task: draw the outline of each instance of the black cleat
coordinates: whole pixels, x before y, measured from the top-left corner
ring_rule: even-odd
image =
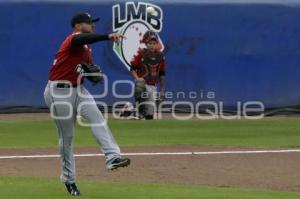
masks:
[[[69,193],[73,196],[77,196],[81,195],[80,192],[75,183],[69,184],[65,183],[65,185]]]
[[[114,170],[120,167],[127,167],[130,163],[130,159],[128,158],[124,158],[120,157],[115,159],[111,162],[109,163],[107,163],[107,169],[110,170]]]

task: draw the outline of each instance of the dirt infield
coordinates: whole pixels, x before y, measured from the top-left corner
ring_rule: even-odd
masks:
[[[76,157],[78,179],[89,179],[103,181],[136,182],[167,183],[197,185],[204,185],[222,187],[237,187],[267,189],[285,191],[300,191],[300,158],[299,153],[276,153],[272,154],[234,154],[212,155],[182,155],[148,156],[131,156],[132,164],[130,167],[113,171],[106,171],[103,157]],[[0,159],[0,175],[7,176],[31,176],[58,177],[60,172],[59,163],[59,158],[38,158],[34,159]],[[199,147],[195,146],[187,147],[178,146],[176,147],[136,147],[124,148],[122,152],[173,152],[204,151],[241,150],[236,148],[221,148]],[[45,154],[57,154],[57,149],[45,149],[41,150],[37,149],[13,149],[0,149],[0,155],[22,155]],[[99,153],[98,148],[82,148],[76,150],[76,154]]]
[[[236,154],[202,155],[175,155],[153,156],[131,156],[132,164],[130,167],[111,172],[106,170],[103,157],[80,157],[76,158],[78,180],[89,179],[103,181],[142,182],[183,184],[196,185],[204,185],[222,187],[235,187],[254,188],[284,191],[300,191],[300,153],[270,153],[268,154]],[[58,177],[60,173],[60,162],[59,158],[35,158],[33,159],[0,159],[0,175],[5,176],[31,176]],[[204,151],[222,151],[249,150],[245,148],[186,146],[156,147],[131,147],[123,148],[123,152],[181,152]],[[0,149],[0,156],[13,155],[37,155],[58,154],[58,149]],[[37,114],[0,114],[0,121],[27,120],[50,120],[49,114],[45,113],[39,113]],[[75,150],[76,154],[99,153],[98,148],[80,148]],[[286,117],[277,117],[281,119]]]
[[[15,114],[0,114],[0,121],[7,121],[24,120],[32,120],[36,121],[41,120],[47,120],[51,119],[49,113],[17,113]]]

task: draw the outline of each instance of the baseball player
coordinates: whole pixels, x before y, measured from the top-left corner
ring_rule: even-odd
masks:
[[[49,107],[57,128],[59,137],[59,144],[61,159],[61,179],[70,194],[74,196],[80,195],[80,191],[76,185],[75,166],[75,162],[73,154],[72,143],[75,122],[77,114],[88,120],[92,125],[92,131],[106,158],[106,163],[107,169],[111,170],[130,165],[130,159],[121,157],[120,153],[120,149],[112,135],[109,128],[106,124],[104,119],[96,104],[95,100],[83,85],[83,77],[76,69],[77,66],[83,66],[87,67],[92,66],[92,50],[89,44],[107,40],[118,42],[123,36],[117,33],[113,33],[106,35],[102,35],[94,33],[95,26],[94,22],[99,21],[99,18],[93,19],[89,13],[79,13],[74,15],[71,21],[73,32],[64,40],[55,56],[55,59],[50,71],[48,84],[45,89],[44,95],[47,106]]]
[[[146,48],[140,49],[138,51],[133,58],[131,62],[131,73],[136,82],[135,87],[135,97],[137,104],[139,116],[140,118],[144,118],[147,120],[153,119],[154,113],[157,97],[157,84],[160,83],[160,94],[159,92],[160,99],[164,99],[165,87],[165,58],[163,53],[157,49],[158,43],[158,38],[157,34],[153,31],[149,29],[143,36],[142,42],[146,44]]]

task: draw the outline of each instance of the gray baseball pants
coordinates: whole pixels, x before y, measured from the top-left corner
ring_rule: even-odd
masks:
[[[45,89],[44,96],[46,104],[50,109],[51,115],[55,122],[58,131],[60,155],[61,155],[61,178],[62,182],[70,184],[76,182],[75,159],[74,161],[72,142],[74,134],[74,128],[77,114],[86,119],[91,125],[93,134],[105,155],[107,163],[120,156],[120,149],[112,135],[110,130],[106,123],[102,114],[99,110],[93,97],[82,84],[76,88],[57,88],[58,81],[49,81]],[[79,89],[81,93],[79,96]]]

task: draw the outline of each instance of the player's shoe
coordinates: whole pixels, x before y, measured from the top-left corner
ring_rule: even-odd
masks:
[[[65,183],[65,185],[69,193],[73,196],[77,196],[81,195],[80,192],[75,183],[69,184]]]
[[[107,163],[107,169],[110,170],[114,170],[120,167],[128,167],[126,166],[130,165],[130,159],[128,158],[119,157],[115,159],[110,162]]]

